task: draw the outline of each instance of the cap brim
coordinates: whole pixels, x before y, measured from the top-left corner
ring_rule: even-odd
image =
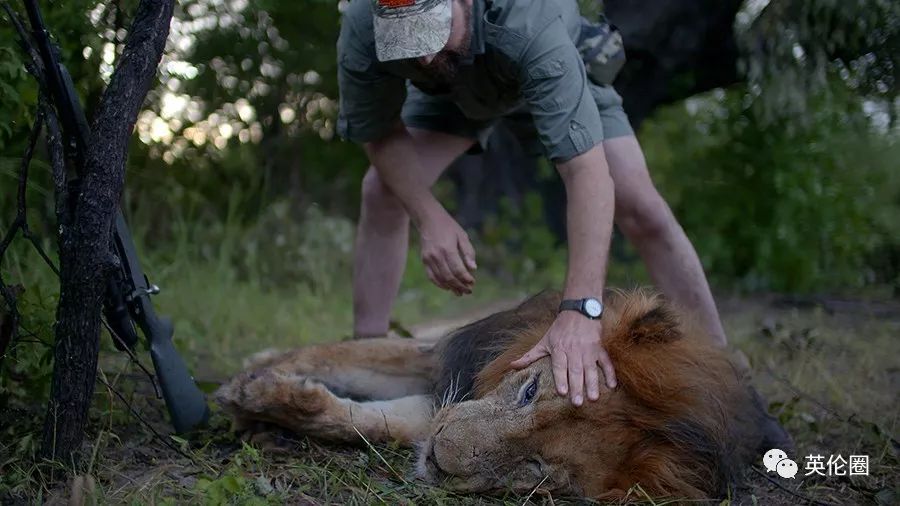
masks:
[[[379,62],[410,58],[415,58],[436,53],[443,49],[449,39],[451,28],[451,0],[442,0],[428,10],[404,17],[385,17],[373,16],[376,52]]]

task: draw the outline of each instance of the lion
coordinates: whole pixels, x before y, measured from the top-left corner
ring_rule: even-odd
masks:
[[[377,338],[309,346],[282,353],[267,351],[251,357],[246,369],[221,387],[215,397],[232,419],[236,431],[264,422],[335,443],[390,442],[417,447],[417,476],[457,492],[485,493],[510,490],[524,494],[539,487],[555,493],[606,500],[626,497],[637,486],[652,497],[696,499],[725,496],[746,464],[763,452],[765,414],[724,350],[717,347],[683,314],[657,294],[640,290],[608,294],[603,326],[603,343],[616,370],[618,385],[611,390],[602,385],[600,399],[577,407],[556,393],[549,358],[544,357],[523,370],[513,370],[509,364],[532,347],[555,320],[561,295],[551,292],[541,293],[518,306],[455,330],[437,342],[399,338]]]

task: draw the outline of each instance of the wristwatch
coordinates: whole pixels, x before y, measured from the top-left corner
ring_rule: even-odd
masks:
[[[559,307],[559,312],[566,310],[578,311],[589,319],[594,320],[601,318],[603,311],[603,305],[598,299],[591,297],[580,299],[571,299],[563,300]]]

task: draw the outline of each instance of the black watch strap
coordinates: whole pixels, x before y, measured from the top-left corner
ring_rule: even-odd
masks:
[[[566,310],[571,310],[581,312],[583,312],[583,299],[568,299],[562,301],[559,306],[559,312]]]
[[[576,311],[588,318],[594,320],[602,317],[603,309],[602,304],[597,298],[590,298],[578,299],[571,299],[563,300],[559,306],[559,312],[566,310],[571,310]]]

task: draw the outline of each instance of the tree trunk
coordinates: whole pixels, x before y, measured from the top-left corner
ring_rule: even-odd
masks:
[[[70,223],[60,223],[60,298],[57,312],[55,358],[50,400],[44,425],[43,450],[45,456],[69,464],[77,459],[96,380],[102,298],[106,277],[113,265],[110,237],[124,181],[125,163],[128,146],[139,110],[154,79],[168,33],[175,0],[140,0],[122,56],[100,101],[92,127],[91,143],[87,148],[78,194],[73,199]]]

